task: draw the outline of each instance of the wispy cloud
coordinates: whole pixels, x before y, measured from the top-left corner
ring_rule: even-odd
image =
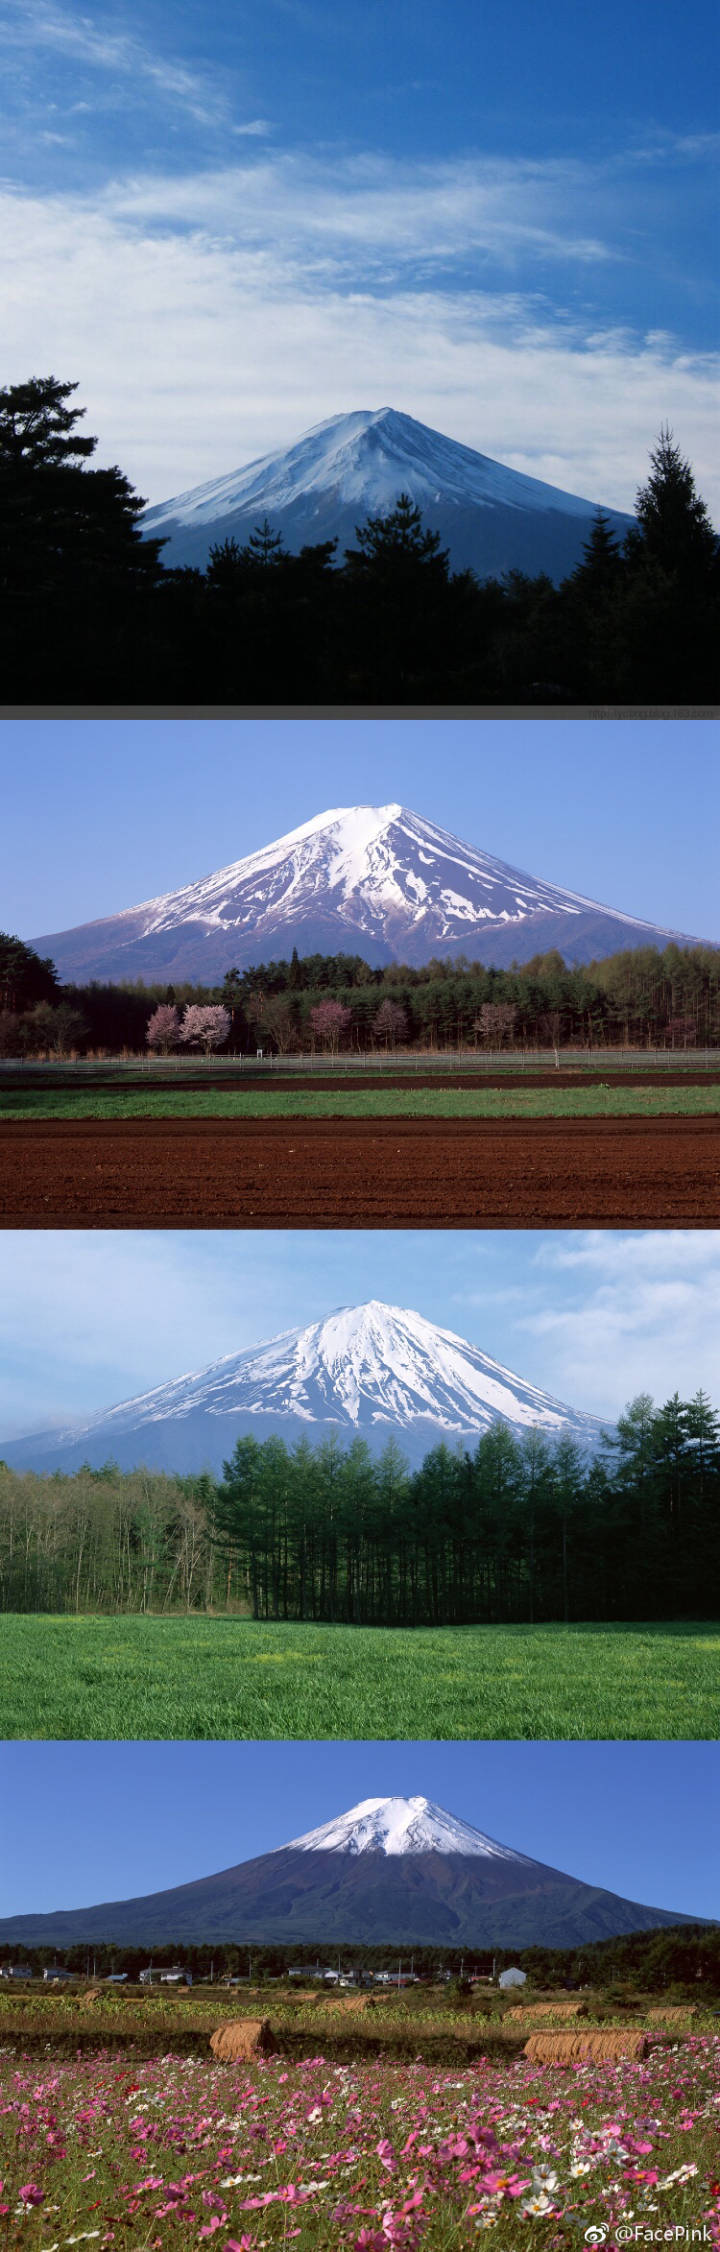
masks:
[[[356,287],[376,277],[379,266],[388,279],[420,263],[426,273],[460,264],[466,271],[478,257],[509,268],[519,257],[593,265],[621,256],[616,246],[569,220],[569,212],[588,203],[588,179],[579,165],[509,163],[470,158],[444,164],[403,164],[377,154],[351,155],[329,150],[317,158],[290,153],[250,164],[164,176],[157,172],[109,185],[104,200],[118,217],[147,225],[208,227],[249,247],[258,242],[280,243],[288,260],[300,249],[326,271],[344,274],[350,261]]]
[[[149,82],[164,102],[179,105],[199,126],[229,124],[232,131],[258,136],[269,130],[266,120],[256,119],[237,124],[232,121],[228,94],[215,73],[190,69],[175,59],[156,52],[134,33],[117,31],[109,19],[105,23],[45,5],[39,0],[5,0],[6,14],[0,22],[0,42],[7,47],[53,52],[99,72],[111,80],[129,79],[136,83]]]
[[[377,160],[266,160],[252,164],[170,180],[144,176],[109,184],[100,196],[5,196],[0,211],[0,273],[13,349],[9,380],[47,364],[78,380],[105,461],[119,459],[145,497],[156,501],[296,437],[304,427],[345,408],[392,403],[515,467],[610,505],[631,506],[660,423],[668,420],[697,468],[704,497],[720,506],[720,483],[708,474],[716,456],[716,360],[690,353],[669,333],[633,331],[587,307],[576,277],[607,265],[594,259],[569,261],[567,295],[527,286],[528,256],[511,287],[513,246],[541,234],[559,269],[561,232],[553,207],[560,188],[553,167],[545,204],[538,184],[467,168],[428,168],[419,180]],[[491,273],[490,258],[504,229],[503,287]]]

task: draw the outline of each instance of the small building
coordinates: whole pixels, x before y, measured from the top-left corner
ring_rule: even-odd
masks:
[[[102,1982],[115,1985],[128,1982],[128,1972],[122,1973],[117,1973],[107,1974],[104,1978]]]
[[[185,1984],[189,1986],[192,1982],[191,1973],[187,1971],[181,1966],[173,1966],[159,1971],[159,1983],[172,1985]]]
[[[62,1966],[56,1964],[44,1967],[42,1975],[44,1982],[53,1983],[72,1981],[77,1974]]]
[[[527,1982],[527,1975],[515,1966],[503,1971],[500,1975],[498,1983],[501,1990],[506,1990],[521,1987]]]
[[[30,1965],[12,1964],[3,1966],[0,1974],[3,1978],[11,1980],[32,1980],[33,1972]]]

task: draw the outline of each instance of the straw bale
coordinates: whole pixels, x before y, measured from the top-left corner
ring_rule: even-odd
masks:
[[[623,2028],[617,2031],[595,2032],[557,2032],[531,2035],[525,2046],[524,2055],[531,2061],[543,2063],[578,2063],[627,2058],[639,2059],[648,2055],[648,2037],[639,2029]]]
[[[253,2058],[260,2054],[267,2054],[273,2047],[270,2024],[267,2018],[232,2021],[216,2029],[210,2037],[210,2046],[217,2060],[231,2062]]]
[[[695,2005],[667,2005],[650,2008],[646,2013],[650,2021],[669,2026],[676,2025],[684,2025],[697,2015]]]
[[[84,2008],[90,2006],[102,1999],[101,1989],[97,1988],[89,1989],[79,1997],[79,2007]]]

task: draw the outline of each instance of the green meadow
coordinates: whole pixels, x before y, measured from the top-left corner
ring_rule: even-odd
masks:
[[[39,1089],[0,1093],[0,1120],[86,1119],[99,1120],[206,1117],[229,1118],[526,1118],[695,1116],[720,1113],[720,1081],[706,1086],[582,1086],[570,1088],[385,1088],[340,1087],[336,1089],[250,1088],[246,1090],[152,1088],[141,1092]]]
[[[0,1733],[4,1738],[171,1739],[715,1739],[720,1733],[720,1623],[383,1629],[258,1623],[240,1618],[4,1615],[0,1643]]]

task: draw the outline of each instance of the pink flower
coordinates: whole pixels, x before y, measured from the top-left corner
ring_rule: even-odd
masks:
[[[34,2183],[30,2183],[21,2187],[19,2191],[20,2200],[28,2206],[38,2206],[44,2202],[45,2192]]]

